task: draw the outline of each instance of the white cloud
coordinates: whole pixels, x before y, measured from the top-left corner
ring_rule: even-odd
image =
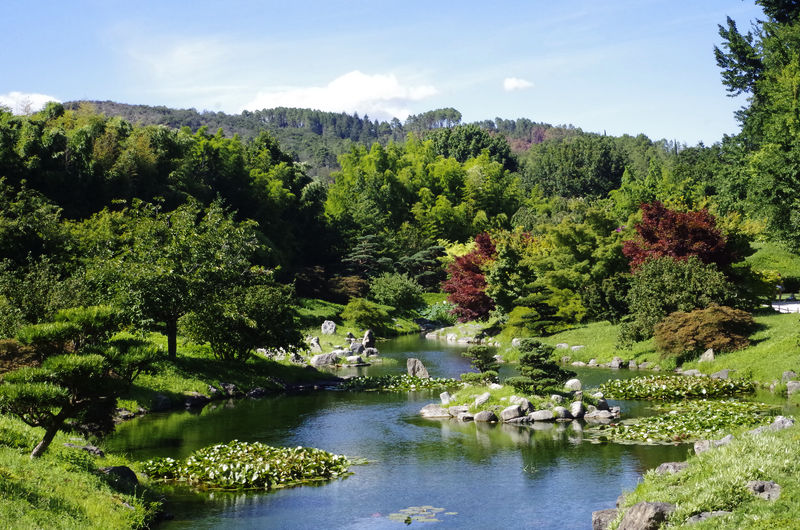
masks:
[[[437,94],[436,88],[430,85],[413,85],[401,83],[394,74],[378,74],[368,75],[356,70],[345,74],[335,79],[323,87],[302,87],[279,90],[259,92],[255,98],[242,107],[248,110],[257,110],[282,106],[287,107],[309,108],[326,111],[367,114],[372,118],[385,120],[394,117],[404,119],[412,112],[406,107],[409,103],[422,100]]]
[[[25,93],[13,91],[6,94],[0,94],[0,105],[10,108],[13,113],[18,114],[26,114],[39,111],[43,108],[45,104],[51,101],[61,101],[54,97],[45,94],[33,93]]]
[[[519,90],[523,90],[528,88],[533,87],[533,83],[524,79],[513,77],[509,77],[504,79],[503,83],[503,87],[505,91],[509,92]]]

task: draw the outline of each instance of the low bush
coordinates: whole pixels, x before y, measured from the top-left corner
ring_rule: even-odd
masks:
[[[378,330],[386,328],[390,322],[389,310],[392,308],[378,304],[362,298],[354,298],[350,300],[341,313],[341,318],[354,323],[364,329],[371,329]]]
[[[470,359],[472,367],[482,373],[489,371],[497,371],[498,363],[494,356],[494,352],[486,346],[476,345],[472,345],[461,355]]]
[[[424,305],[424,300],[422,296],[423,288],[414,280],[410,278],[405,274],[393,273],[384,273],[373,279],[370,284],[370,297],[380,304],[392,306],[401,311],[407,311],[419,308]]]
[[[665,356],[675,356],[685,360],[696,356],[709,348],[713,348],[715,352],[729,352],[747,347],[750,343],[748,336],[755,328],[755,322],[748,312],[729,307],[713,304],[704,309],[698,309],[688,312],[679,311],[672,313],[654,327],[654,341],[657,349]]]
[[[477,373],[473,372],[460,374],[461,380],[465,383],[472,385],[487,385],[493,383],[497,383],[499,380],[497,371],[493,370],[489,370]]]
[[[559,389],[569,378],[575,376],[574,372],[562,369],[552,359],[554,347],[533,339],[522,339],[519,348],[521,354],[519,360],[519,366],[520,376],[509,378],[505,381],[519,392],[530,394],[536,394],[548,389]]]
[[[420,312],[421,316],[429,320],[443,324],[450,325],[454,325],[457,321],[457,317],[453,312],[455,306],[447,301],[440,301],[427,306]]]

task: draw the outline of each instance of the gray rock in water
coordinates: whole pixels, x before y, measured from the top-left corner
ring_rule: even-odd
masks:
[[[359,355],[364,352],[365,349],[362,343],[358,342],[353,342],[349,347],[350,352]]]
[[[794,380],[797,376],[796,372],[789,370],[791,371],[787,371],[783,372],[781,380],[782,382],[786,382],[792,380]]]
[[[769,501],[774,501],[779,498],[781,491],[781,486],[773,481],[754,480],[747,483],[747,488],[755,495]]]
[[[584,416],[583,419],[591,423],[608,423],[614,418],[614,414],[608,410],[595,410],[587,412]]]
[[[309,351],[312,353],[322,353],[322,348],[319,341],[319,337],[312,337],[309,342]]]
[[[587,365],[585,362],[581,361],[576,361],[571,363],[572,366],[582,367]]]
[[[515,396],[513,396],[508,400],[513,404],[519,405],[521,410],[522,414],[527,414],[533,410],[533,406],[531,402],[527,398]]]
[[[694,524],[715,517],[719,517],[723,516],[728,515],[733,512],[725,511],[713,511],[709,512],[703,512],[699,514],[694,515],[690,517],[686,520],[686,524]]]
[[[534,421],[539,422],[551,422],[556,419],[554,414],[552,410],[539,410],[533,412],[527,415]]]
[[[581,401],[575,401],[570,406],[570,412],[573,418],[579,419],[583,418],[586,412],[586,409],[584,405]]]
[[[335,365],[340,361],[339,354],[339,350],[326,354],[319,354],[312,357],[310,361],[311,365],[316,367],[318,366]]]
[[[787,391],[787,395],[791,395],[799,391],[800,391],[800,381],[788,381],[787,383],[786,381]]]
[[[606,411],[610,410],[610,408],[606,399],[602,397],[597,399],[597,403],[596,408],[601,411]]]
[[[493,412],[488,410],[484,410],[479,412],[474,415],[473,420],[476,422],[497,422],[498,420],[497,416]]]
[[[594,367],[598,364],[596,359],[593,358],[588,361],[587,366]]]
[[[700,357],[698,362],[712,362],[715,360],[715,356],[713,348],[708,348]]]
[[[229,397],[234,397],[240,395],[241,393],[237,386],[232,383],[223,383],[225,382],[219,384],[223,392]]]
[[[699,454],[714,448],[720,447],[729,444],[733,440],[733,436],[730,434],[719,440],[702,440],[695,442],[694,446],[695,454]]]
[[[500,414],[500,418],[504,421],[506,421],[523,416],[523,414],[520,405],[512,405],[505,408]]]
[[[637,369],[639,369],[635,360],[630,360],[628,364],[628,368],[632,370]]]
[[[725,380],[729,379],[729,377],[731,370],[729,369],[724,369],[717,372],[712,373],[710,377],[713,379]]]
[[[617,530],[657,530],[666,519],[669,514],[675,510],[675,505],[663,502],[651,502],[643,501],[632,506],[625,514]]]
[[[336,329],[336,324],[332,321],[326,319],[321,326],[321,333],[324,335],[331,335],[335,333]]]
[[[367,347],[369,348],[365,348],[363,354],[368,357],[373,356],[378,356],[379,352],[377,348],[371,347]]]
[[[688,467],[688,462],[666,462],[661,464],[656,468],[655,472],[658,474],[673,474],[682,471]]]
[[[354,356],[348,356],[345,361],[349,364],[363,364],[364,362],[361,356],[357,355],[352,355]]]
[[[488,402],[491,397],[491,395],[488,391],[484,393],[479,395],[475,398],[474,405],[476,408]]]
[[[133,470],[126,466],[111,466],[107,467],[99,468],[100,471],[106,474],[111,484],[116,488],[120,490],[129,492],[134,490],[139,484],[138,478]]]
[[[457,341],[458,339],[457,335],[454,333],[450,333],[446,335],[446,339],[448,343],[453,343]]]
[[[618,510],[616,509],[605,509],[607,510],[592,511],[592,530],[607,530],[612,522],[616,518]]]
[[[564,388],[570,390],[577,391],[582,389],[582,385],[580,380],[574,378],[569,380],[564,384]]]
[[[449,418],[450,416],[449,411],[438,404],[430,404],[423,407],[420,411],[421,415],[426,418]]]
[[[376,344],[375,334],[371,329],[367,329],[362,339],[362,343],[365,348],[374,348]]]
[[[451,399],[451,395],[447,391],[443,391],[445,392],[440,393],[440,400],[442,404],[443,405],[447,405],[450,403]]]
[[[563,406],[557,406],[552,409],[557,419],[573,419],[571,412]]]
[[[461,414],[469,412],[469,408],[468,407],[464,405],[459,405],[461,406],[454,406],[450,407],[447,409],[451,416],[453,417],[457,417]]]
[[[407,358],[407,373],[409,376],[418,377],[423,379],[427,379],[430,377],[427,370],[423,364],[419,359],[413,358]]]
[[[464,413],[460,413],[456,416],[459,421],[465,422],[470,421],[474,421],[474,415],[468,412],[462,412]]]
[[[626,366],[625,362],[622,358],[615,356],[612,360],[609,365],[610,368],[614,369],[618,369]]]

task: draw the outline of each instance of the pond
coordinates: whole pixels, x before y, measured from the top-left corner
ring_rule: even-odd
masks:
[[[351,467],[352,476],[318,486],[305,486],[268,493],[197,493],[181,487],[165,488],[169,501],[166,509],[175,517],[160,528],[327,528],[374,529],[406,527],[402,519],[412,507],[428,506],[441,509],[433,522],[412,521],[412,526],[447,528],[591,528],[591,511],[612,507],[619,493],[633,488],[646,470],[666,461],[685,460],[690,446],[646,446],[592,443],[584,437],[579,424],[551,424],[526,427],[422,419],[417,412],[424,405],[438,400],[438,392],[394,393],[325,391],[212,404],[198,413],[180,412],[148,415],[123,424],[108,442],[109,449],[127,452],[134,460],[160,456],[183,457],[201,447],[230,440],[257,441],[279,446],[309,446],[368,460],[368,464]],[[434,377],[455,377],[469,370],[469,361],[460,355],[464,348],[410,336],[379,344],[381,355],[397,361],[360,369],[366,375],[404,372],[406,357],[419,357]],[[634,376],[636,372],[584,369],[578,374],[586,386],[595,386],[608,378]],[[623,410],[642,405],[622,402]]]

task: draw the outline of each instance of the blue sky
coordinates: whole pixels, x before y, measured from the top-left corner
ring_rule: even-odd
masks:
[[[246,0],[29,1],[7,0],[3,9],[7,22],[1,35],[0,103],[19,110],[21,101],[35,105],[46,99],[68,100],[91,99],[230,112],[278,106],[292,106],[358,113],[382,120],[449,106],[462,112],[464,121],[525,117],[538,122],[574,125],[588,131],[619,135],[644,133],[654,139],[667,138],[693,145],[699,141],[709,144],[739,130],[732,113],[746,101],[726,97],[713,56],[713,46],[720,43],[716,27],[731,15],[743,30],[762,12],[751,0],[598,0],[477,2],[425,1],[384,2],[370,1],[279,2]]]

